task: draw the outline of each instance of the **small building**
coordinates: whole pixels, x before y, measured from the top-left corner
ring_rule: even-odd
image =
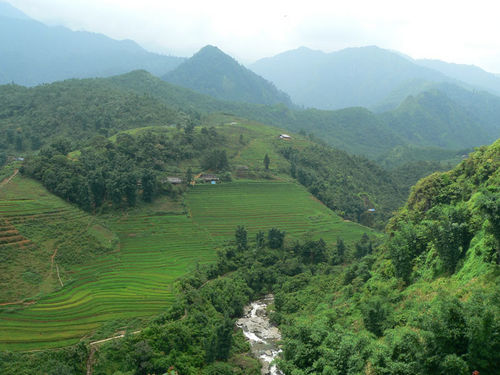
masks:
[[[206,182],[215,183],[219,181],[219,179],[216,175],[212,174],[203,174],[199,177],[202,181]]]
[[[279,138],[285,140],[291,140],[291,136],[290,136],[286,134],[280,134]]]
[[[174,185],[178,184],[181,184],[182,183],[182,179],[177,177],[167,177],[167,181],[172,184]]]

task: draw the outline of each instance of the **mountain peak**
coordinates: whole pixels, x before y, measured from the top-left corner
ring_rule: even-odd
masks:
[[[207,45],[201,49],[177,68],[163,77],[165,81],[182,86],[219,99],[231,101],[246,102],[261,104],[272,104],[283,103],[292,105],[288,95],[276,89],[274,85],[241,65],[233,58],[225,53],[217,47],[212,45]]]
[[[228,62],[230,61],[234,63],[239,65],[237,61],[216,46],[210,45],[206,45],[197,52],[192,56],[191,60],[208,59],[212,60],[217,59],[225,60]]]

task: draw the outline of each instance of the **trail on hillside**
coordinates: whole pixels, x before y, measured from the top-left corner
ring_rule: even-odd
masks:
[[[87,360],[86,367],[87,367],[86,371],[86,375],[92,375],[93,371],[93,366],[95,362],[95,353],[98,349],[98,345],[107,342],[125,337],[125,334],[121,334],[116,336],[91,342],[89,343],[90,351],[89,356]],[[140,330],[130,333],[136,335],[142,331]]]
[[[0,183],[0,188],[1,188],[6,185],[18,174],[19,170],[17,169],[15,169],[12,175],[6,178],[1,182]]]
[[[54,251],[54,252],[51,257],[51,267],[50,272],[52,275],[53,270],[55,255],[56,257],[58,249],[57,247]]]

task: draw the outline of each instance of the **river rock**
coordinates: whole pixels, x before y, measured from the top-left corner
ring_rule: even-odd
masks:
[[[254,302],[244,308],[244,316],[237,321],[236,325],[243,330],[244,335],[249,341],[253,355],[260,360],[262,366],[261,375],[284,375],[275,365],[271,365],[272,361],[280,355],[281,351],[277,343],[281,338],[278,328],[271,324],[267,312],[267,306],[274,301],[274,296],[269,295],[262,299]]]

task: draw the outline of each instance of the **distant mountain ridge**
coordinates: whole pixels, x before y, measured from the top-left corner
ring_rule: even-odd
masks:
[[[367,156],[374,159],[398,146],[411,145],[421,149],[424,154],[427,147],[440,147],[453,150],[468,148],[490,143],[497,138],[500,131],[500,98],[488,93],[469,90],[453,84],[443,84],[429,85],[424,91],[409,98],[396,109],[379,114],[370,111],[364,108],[355,107],[332,111],[312,109],[300,110],[287,107],[283,105],[259,105],[224,101],[164,82],[146,72],[139,71],[107,79],[114,85],[132,90],[137,93],[150,95],[170,106],[207,113],[216,112],[230,113],[264,123],[297,131],[310,132],[332,146],[356,154]],[[428,134],[424,133],[424,129],[430,129]]]
[[[137,69],[145,69],[153,74],[162,75],[179,65],[185,59],[177,57],[166,56],[148,52],[131,40],[118,41],[101,34],[86,32],[76,32],[61,26],[55,27],[50,27],[31,19],[15,8],[5,3],[0,3],[0,71],[0,83],[14,82],[18,84],[29,86],[72,78],[86,78],[111,76],[128,72]]]
[[[449,63],[438,60],[422,59],[414,61],[418,64],[433,69],[453,78],[474,86],[488,90],[496,95],[500,95],[500,76],[496,74],[490,73],[476,66],[472,65]]]
[[[348,49],[330,53],[314,51],[304,47],[269,58],[260,60],[250,66],[252,70],[274,83],[277,87],[289,93],[294,102],[301,105],[323,109],[338,109],[353,106],[373,107],[377,105],[395,89],[409,80],[442,81],[448,78],[441,73],[416,64],[399,54],[373,46]]]
[[[275,104],[282,103],[288,106],[292,105],[289,96],[276,88],[273,84],[241,65],[234,59],[216,47],[208,45],[195,54],[176,68],[162,77],[166,81],[222,100],[260,104]]]
[[[500,94],[500,77],[474,66],[447,63],[436,60],[415,60],[396,51],[387,50],[374,46],[350,48],[330,53],[326,53],[303,47],[260,60],[249,66],[252,70],[274,83],[277,87],[289,93],[295,103],[303,106],[329,110],[355,106],[361,106],[382,111],[396,108],[409,95],[415,95],[427,89],[429,85],[440,83],[451,83],[466,87],[487,90],[494,94]]]

